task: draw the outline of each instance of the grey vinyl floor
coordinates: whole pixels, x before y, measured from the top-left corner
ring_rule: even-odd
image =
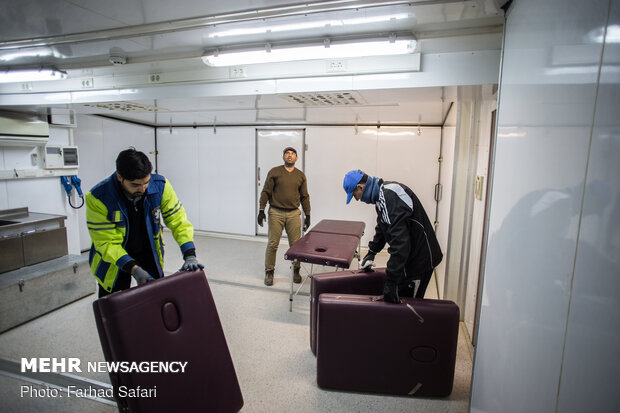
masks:
[[[207,266],[205,270],[213,293],[244,398],[244,412],[468,412],[473,354],[462,325],[460,329],[453,393],[447,398],[415,398],[323,390],[316,385],[316,359],[309,347],[309,318],[308,281],[303,284],[289,313],[289,262],[282,259],[287,244],[281,242],[273,287],[263,285],[263,264],[266,239],[261,237],[230,237],[213,234],[196,234],[195,239],[199,260]],[[92,303],[97,297],[93,294],[6,332],[0,335],[0,358],[19,361],[23,357],[77,357],[84,361],[104,361],[100,346],[92,311]],[[26,386],[32,386],[36,389],[45,389],[46,385],[27,383],[18,376],[0,375],[0,412],[117,412],[114,406],[85,398],[69,397],[63,392],[60,397],[38,397],[21,390]],[[173,273],[183,262],[170,233],[165,233],[167,249],[165,273]],[[84,379],[110,383],[107,374],[84,372],[75,374]],[[436,298],[434,279],[427,290],[427,298]],[[387,254],[380,254],[377,259],[377,266],[385,265]],[[333,270],[329,268],[315,267],[312,272],[317,273]],[[312,269],[304,264],[302,275]]]

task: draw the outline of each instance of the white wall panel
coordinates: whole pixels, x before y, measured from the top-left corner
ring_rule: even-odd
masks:
[[[474,337],[474,328],[479,287],[481,261],[486,204],[488,195],[486,190],[488,179],[489,154],[491,142],[492,111],[497,108],[496,98],[483,91],[476,131],[477,136],[473,150],[476,154],[476,162],[474,172],[475,177],[482,177],[482,186],[479,198],[474,195],[473,200],[469,261],[466,284],[465,305],[461,310],[466,327],[471,337]],[[469,190],[476,192],[473,188]]]
[[[308,147],[306,155],[306,173],[312,209],[311,217],[313,225],[324,219],[358,220],[366,223],[365,235],[362,240],[362,246],[366,246],[374,234],[376,214],[373,206],[352,200],[350,204],[346,206],[346,195],[342,185],[345,174],[351,169],[361,169],[368,174],[375,176],[377,172],[377,143],[376,128],[358,128],[357,133],[354,127],[315,127],[306,129],[306,140]]]
[[[456,126],[445,126],[443,130],[442,156],[443,160],[441,167],[441,175],[440,180],[442,187],[442,197],[439,203],[438,220],[439,224],[436,229],[437,237],[445,257],[436,269],[438,296],[444,299],[444,288],[447,275],[446,272],[446,266],[448,250],[448,234],[450,219],[450,214],[452,187],[452,181],[454,161],[454,155],[456,135]],[[456,108],[454,106],[452,112],[454,119],[456,115]]]
[[[595,209],[603,204],[593,190],[590,199],[585,185],[589,167],[596,167],[594,160],[616,166],[604,154],[587,162],[596,92],[596,79],[590,76],[580,77],[581,84],[575,84],[549,70],[554,64],[554,52],[558,46],[578,49],[583,46],[601,54],[601,45],[590,40],[589,34],[605,25],[608,1],[552,1],[516,0],[507,17],[502,79],[499,101],[498,128],[488,245],[478,339],[472,383],[471,412],[613,411],[596,409],[608,402],[617,409],[618,401],[617,391],[611,388],[605,393],[608,378],[617,384],[618,357],[606,346],[610,339],[617,351],[618,282],[597,271],[605,267],[598,254],[602,249],[591,249],[587,242],[578,242],[580,225],[590,221],[582,207],[584,186],[586,190],[585,207],[591,201]],[[602,375],[594,368],[606,363],[615,364]],[[566,395],[562,408],[558,408],[558,390]],[[583,395],[583,407],[570,403]],[[617,116],[619,102],[615,98],[612,112]],[[592,302],[605,303],[602,307],[588,307]],[[606,342],[597,348],[587,345],[595,342]],[[600,296],[590,286],[602,287]],[[560,64],[564,69],[577,69],[568,64]],[[575,311],[571,308],[571,300],[577,300]],[[599,232],[593,237],[597,240],[606,233]],[[560,382],[563,367],[569,369]],[[602,175],[618,177],[618,169],[613,169],[613,175]],[[593,330],[582,330],[587,325]]]
[[[620,75],[618,71],[618,61],[613,54],[620,52],[620,44],[609,42],[605,46],[600,84],[596,104],[596,108],[579,235],[566,338],[558,406],[560,412],[616,412],[620,403],[620,396],[617,385],[620,381],[620,359],[617,352],[620,346],[620,235],[620,123],[618,112],[620,105]],[[620,3],[612,2],[608,26],[617,28],[620,24]]]
[[[78,175],[82,181],[81,185],[85,194],[98,182],[113,171],[114,166],[107,164],[106,159],[102,156],[104,144],[103,137],[103,118],[91,116],[77,115],[77,122],[78,126],[74,132],[75,142],[78,148],[80,167],[78,171]],[[89,248],[91,243],[86,223],[85,207],[79,210],[80,220],[80,249],[85,250]]]
[[[438,181],[439,163],[438,163],[441,135],[441,128],[421,128],[419,136],[416,128],[402,128],[382,127],[377,131],[378,137],[377,160],[377,175],[388,181],[397,181],[410,187],[420,200],[431,222],[435,219],[436,203],[434,199],[435,186]]]
[[[68,247],[68,254],[79,254],[80,250],[79,243],[79,216],[77,211],[69,206],[65,192],[58,177],[48,177],[50,178],[22,179],[0,181],[0,209],[27,207],[30,212],[35,212],[62,215],[67,217],[64,223],[67,229]],[[38,152],[39,148],[24,146],[17,147],[4,147],[0,149],[2,156],[2,169],[36,169],[39,167],[32,164],[30,154]],[[69,133],[68,129],[51,126],[49,144],[67,145],[69,141]],[[74,204],[79,204],[79,198],[74,198]]]
[[[154,140],[155,132],[153,128],[129,123],[110,120],[104,120],[103,125],[103,139],[104,143],[103,150],[103,157],[106,163],[105,166],[107,170],[105,177],[115,171],[115,162],[116,158],[121,151],[132,147],[145,153],[155,168],[155,156],[151,153],[155,151]]]
[[[205,128],[199,129],[200,181],[201,188],[200,197],[200,215],[201,229],[212,231],[251,235],[255,235],[255,129],[247,126],[237,128],[219,128],[215,134],[213,128]]]
[[[115,161],[119,152],[132,146],[146,154],[155,167],[155,157],[150,153],[154,151],[154,133],[152,128],[125,122],[121,122],[88,115],[78,115],[77,120],[78,127],[74,131],[75,142],[78,147],[80,167],[78,176],[82,179],[82,188],[85,194],[100,181],[111,175],[116,170]],[[90,246],[90,239],[86,225],[85,207],[79,210],[80,240],[80,250],[87,250]]]
[[[418,195],[432,222],[434,218],[435,204],[433,200],[434,186],[437,182],[440,129],[423,128],[422,136],[418,136],[415,128],[358,128],[357,133],[354,127],[331,127],[319,128],[307,128],[306,139],[309,148],[306,157],[306,171],[312,206],[312,222],[316,223],[322,219],[360,220],[366,222],[366,230],[361,245],[366,246],[373,236],[376,222],[376,213],[373,206],[352,200],[350,204],[346,206],[346,194],[342,187],[344,175],[351,169],[361,169],[368,174],[392,181],[397,181],[407,185]]]
[[[195,229],[202,229],[200,218],[200,202],[201,192],[205,186],[201,184],[200,167],[201,160],[198,149],[198,130],[191,128],[176,128],[171,131],[167,128],[158,128],[157,132],[158,164],[158,172],[166,177],[172,185],[179,199],[185,208],[188,218],[193,225]]]
[[[254,141],[255,129],[250,127],[216,128],[216,134],[212,128],[173,128],[171,134],[169,128],[158,128],[159,169],[171,182],[189,217],[196,230],[249,235],[254,235],[255,204],[255,146]]]
[[[0,209],[8,209],[8,192],[7,181],[3,180],[0,180]],[[5,148],[0,147],[0,170],[6,169],[4,158],[5,158],[4,153]]]

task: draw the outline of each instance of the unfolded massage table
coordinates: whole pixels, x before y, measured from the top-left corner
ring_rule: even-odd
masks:
[[[359,257],[360,242],[365,228],[365,223],[360,221],[326,220],[322,220],[286,251],[284,258],[293,262],[291,266],[291,272],[289,302],[289,311],[292,311],[293,298],[301,287],[295,293],[293,281],[295,262],[306,263],[335,267],[339,269],[348,269],[354,257]],[[313,276],[311,271],[309,277]]]

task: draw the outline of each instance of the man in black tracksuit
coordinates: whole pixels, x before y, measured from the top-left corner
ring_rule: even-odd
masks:
[[[384,301],[399,303],[399,296],[423,298],[434,269],[441,261],[443,256],[432,225],[420,201],[410,188],[397,182],[388,182],[376,177],[371,177],[359,170],[352,170],[345,175],[343,186],[347,194],[347,204],[354,198],[370,204],[374,204],[377,212],[377,223],[373,240],[369,244],[369,251],[362,261],[362,267],[369,267],[373,262],[376,254],[388,243],[390,257],[387,264],[386,281],[384,288]],[[416,291],[415,280],[420,280]]]

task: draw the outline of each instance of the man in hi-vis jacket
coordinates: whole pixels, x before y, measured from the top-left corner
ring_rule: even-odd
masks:
[[[133,147],[119,153],[116,162],[116,170],[111,176],[95,185],[86,196],[86,216],[88,229],[92,242],[89,258],[91,270],[99,284],[99,297],[129,288],[132,276],[139,285],[163,276],[163,244],[161,219],[172,232],[174,238],[180,247],[184,260],[181,270],[194,270],[205,267],[197,262],[193,236],[193,228],[169,181],[161,175],[151,174],[152,165],[147,156]]]
[[[410,297],[423,298],[434,269],[441,261],[443,256],[432,225],[420,201],[410,188],[397,182],[388,182],[376,177],[370,177],[360,170],[352,170],[345,175],[343,186],[347,196],[347,205],[352,198],[370,204],[374,204],[377,212],[377,223],[373,240],[369,244],[369,251],[362,261],[362,268],[370,267],[374,262],[375,256],[388,243],[390,257],[387,264],[384,292],[384,301],[395,303],[400,302],[399,297]],[[416,280],[420,282],[416,289]]]

